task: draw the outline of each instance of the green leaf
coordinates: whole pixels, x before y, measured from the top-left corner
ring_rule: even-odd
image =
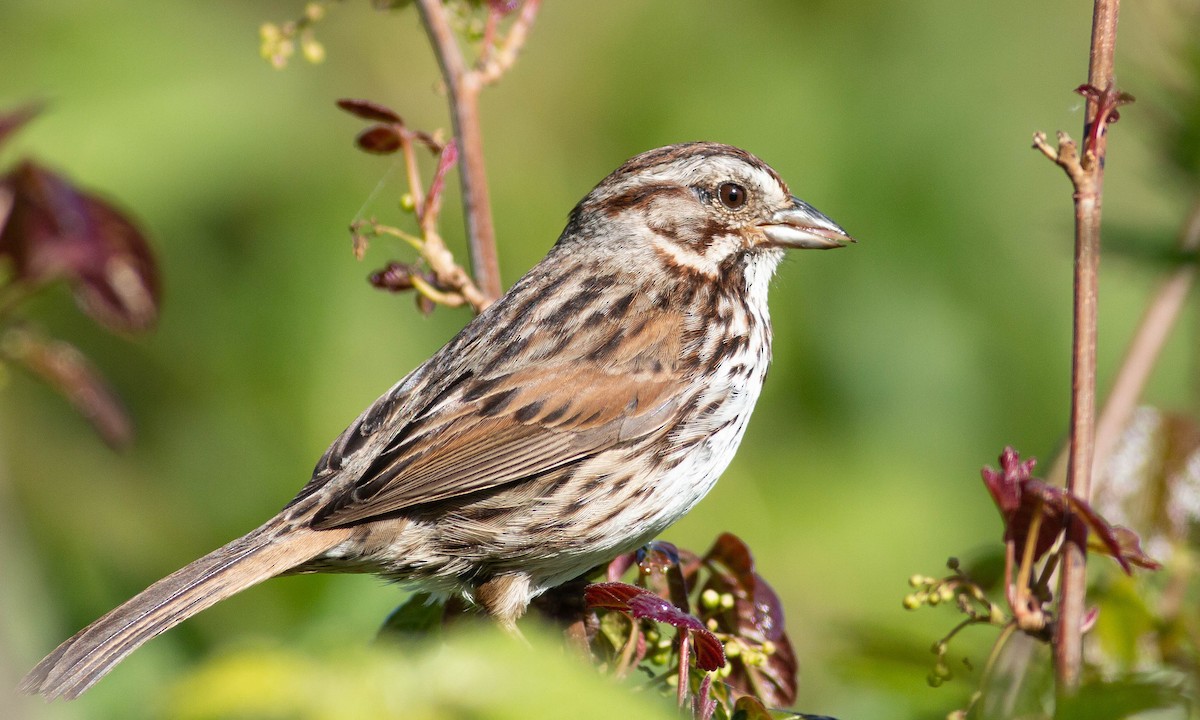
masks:
[[[1055,720],[1122,720],[1146,711],[1176,707],[1186,710],[1187,701],[1178,683],[1164,677],[1133,676],[1113,681],[1102,681],[1085,684],[1076,695],[1059,702]]]
[[[443,604],[434,600],[429,593],[416,593],[389,615],[380,629],[378,634],[380,638],[414,636],[423,636],[439,630],[444,611]]]

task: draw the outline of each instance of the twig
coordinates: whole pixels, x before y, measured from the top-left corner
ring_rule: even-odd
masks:
[[[525,41],[540,8],[541,0],[526,0],[517,19],[513,23],[502,45],[496,46],[494,42],[485,41],[483,54],[478,62],[476,72],[482,85],[495,83],[515,62],[518,54]],[[498,18],[498,11],[494,9],[489,13],[489,25],[494,33],[494,26]]]
[[[417,0],[422,20],[438,59],[448,93],[454,133],[461,151],[460,176],[467,236],[475,282],[489,302],[499,297],[502,290],[484,158],[478,101],[480,91],[487,85],[496,82],[513,64],[536,18],[542,0],[526,0],[502,42],[497,40],[496,33],[502,11],[495,6],[489,6],[482,49],[475,67],[468,67],[447,16],[441,0]]]
[[[1108,124],[1115,119],[1115,108],[1126,98],[1115,91],[1112,81],[1119,0],[1095,0],[1087,85],[1079,89],[1088,98],[1082,157],[1071,139],[1061,132],[1057,152],[1047,145],[1044,134],[1035,135],[1034,146],[1066,170],[1074,186],[1075,222],[1074,334],[1072,353],[1072,396],[1067,491],[1086,502],[1090,500],[1095,434],[1096,325],[1102,189]],[[1062,552],[1060,598],[1055,647],[1057,688],[1060,695],[1073,694],[1079,687],[1082,661],[1082,625],[1085,612],[1086,574],[1086,528],[1081,520],[1071,516]]]

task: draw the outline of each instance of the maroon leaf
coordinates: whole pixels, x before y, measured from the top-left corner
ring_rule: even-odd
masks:
[[[589,607],[615,610],[630,613],[629,601],[640,595],[651,594],[647,591],[629,584],[617,582],[592,583],[585,588],[585,601]]]
[[[629,599],[627,605],[629,614],[636,619],[648,619],[669,624],[684,629],[698,631],[707,631],[702,622],[693,616],[683,612],[668,601],[648,591],[638,588],[639,594]]]
[[[635,619],[647,619],[668,624],[690,633],[695,649],[697,668],[711,671],[723,667],[725,663],[724,649],[720,640],[708,630],[699,619],[682,611],[669,602],[647,590],[622,583],[593,583],[585,589],[585,600],[589,607],[617,610],[628,614]]]
[[[635,563],[635,553],[625,553],[614,558],[609,564],[606,571],[606,577],[609,582],[617,582]]]
[[[787,635],[782,635],[779,640],[774,642],[774,651],[767,656],[763,664],[754,666],[738,663],[730,677],[733,684],[743,673],[747,680],[745,692],[751,692],[771,706],[778,707],[790,706],[796,701],[798,690],[798,662],[792,645]]]
[[[41,103],[29,103],[6,113],[0,114],[0,147],[4,144],[10,136],[19,130],[32,119],[38,115],[44,107]]]
[[[714,714],[717,704],[716,699],[711,696],[712,681],[713,675],[710,673],[706,673],[701,681],[698,692],[693,696],[692,711],[693,718],[700,720],[709,720]]]
[[[754,618],[755,629],[767,640],[778,641],[784,636],[784,627],[785,623],[781,601],[773,589],[765,579],[755,573],[753,600],[755,613]]]
[[[1163,565],[1145,554],[1141,547],[1141,540],[1137,533],[1130,529],[1122,526],[1112,526],[1112,534],[1119,548],[1120,557],[1132,564],[1150,570],[1160,570]],[[1098,549],[1102,552],[1111,553],[1111,548],[1106,545]]]
[[[399,115],[389,108],[380,104],[371,101],[359,99],[339,99],[336,104],[340,108],[360,118],[385,123],[391,123],[403,125],[403,120]]]
[[[100,323],[121,332],[146,330],[156,322],[161,292],[157,265],[145,236],[127,217],[102,199],[79,190],[65,178],[26,160],[5,181],[12,194],[12,207],[9,220],[0,233],[0,256],[12,259],[16,281],[39,285],[62,279],[69,282],[82,309]]]
[[[742,540],[732,533],[723,533],[717,539],[706,555],[705,559],[719,562],[733,573],[739,580],[742,585],[749,586],[753,585],[751,577],[754,571],[754,562],[753,557],[748,547]]]
[[[364,130],[357,135],[355,141],[359,148],[366,152],[374,154],[392,154],[401,148],[401,140],[397,127],[384,125],[374,125]]]
[[[417,293],[415,296],[415,303],[418,310],[422,315],[427,316],[431,315],[436,310],[437,304],[429,297],[421,293]]]
[[[24,326],[11,326],[5,331],[0,343],[4,355],[22,366],[68,400],[109,446],[119,449],[128,446],[133,436],[132,424],[122,404],[97,370],[78,349],[66,342],[48,339]]]
[[[413,265],[393,261],[388,263],[385,267],[370,274],[368,280],[371,286],[391,292],[401,292],[413,289],[412,275],[418,271]]]
[[[1075,92],[1083,96],[1096,105],[1096,110],[1094,118],[1088,128],[1088,134],[1085,144],[1086,150],[1092,151],[1096,148],[1099,138],[1106,130],[1107,126],[1116,123],[1120,116],[1117,108],[1122,105],[1129,104],[1135,101],[1134,97],[1128,93],[1117,91],[1111,80],[1106,88],[1102,89],[1089,84],[1083,84],[1076,88]]]
[[[1000,457],[1000,471],[985,467],[982,471],[983,480],[999,509],[1005,524],[1004,541],[1014,543],[1016,554],[1021,557],[1028,542],[1034,542],[1033,557],[1035,561],[1041,558],[1068,529],[1068,521],[1073,516],[1079,517],[1095,535],[1103,550],[1115,559],[1127,573],[1131,571],[1131,563],[1150,567],[1132,559],[1139,556],[1155,566],[1155,562],[1141,554],[1139,543],[1135,541],[1127,553],[1123,549],[1115,529],[1086,502],[1061,488],[1049,485],[1031,475],[1036,462],[1033,458],[1022,462],[1014,449],[1008,446]],[[1037,538],[1029,538],[1035,517],[1039,518]],[[1136,539],[1132,531],[1125,530],[1121,534],[1128,542],[1130,534]]]
[[[736,536],[726,533],[719,537],[703,560],[711,573],[703,589],[733,596],[733,606],[715,613],[719,630],[745,641],[755,652],[763,652],[763,662],[747,663],[741,656],[733,658],[731,672],[726,682],[739,692],[755,695],[771,705],[786,706],[794,702],[798,687],[797,679],[798,667],[793,648],[786,634],[782,606],[777,595],[766,580],[754,572],[754,561],[748,547]]]

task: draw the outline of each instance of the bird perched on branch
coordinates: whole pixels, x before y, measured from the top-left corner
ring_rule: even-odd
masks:
[[[768,284],[786,249],[834,249],[852,240],[842,228],[791,193],[777,173],[753,155],[725,144],[688,143],[651,150],[631,159],[598,184],[571,212],[567,226],[548,255],[449,343],[370,406],[329,448],[296,498],[262,526],[160,580],[64,642],[24,678],[22,690],[51,697],[75,698],[146,641],[221,600],[275,575],[320,571],[373,573],[442,593],[459,593],[510,628],[535,596],[647,542],[690,510],[707,493],[731,460],[742,437],[771,360]]]

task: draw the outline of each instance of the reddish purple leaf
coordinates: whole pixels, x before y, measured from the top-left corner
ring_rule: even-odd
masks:
[[[753,597],[755,629],[767,640],[778,642],[784,635],[785,623],[781,601],[773,589],[765,579],[755,573],[755,580]]]
[[[718,562],[732,573],[739,586],[746,588],[754,588],[754,562],[753,557],[749,549],[743,541],[735,535],[727,532],[720,535],[705,556],[704,560]]]
[[[128,218],[106,203],[93,197],[85,197],[89,213],[99,240],[106,244],[107,255],[104,266],[91,268],[80,274],[80,282],[75,284],[75,296],[87,314],[104,325],[115,330],[136,332],[148,330],[156,323],[161,297],[161,291],[157,263],[143,234]]]
[[[635,563],[635,553],[625,553],[614,558],[609,564],[606,571],[606,577],[609,582],[617,582]]]
[[[652,594],[645,590],[629,584],[617,582],[606,582],[604,583],[592,583],[585,588],[585,600],[587,605],[592,608],[600,608],[616,610],[624,612],[630,612],[629,602],[635,597],[646,594]]]
[[[682,611],[669,602],[645,589],[622,583],[594,583],[585,588],[585,600],[589,607],[617,610],[628,614],[635,619],[647,619],[672,625],[690,633],[695,649],[697,668],[710,671],[722,668],[725,663],[724,649],[720,640],[708,630],[700,620]]]
[[[1017,556],[1022,556],[1026,543],[1034,541],[1033,560],[1039,560],[1068,528],[1068,522],[1072,515],[1079,517],[1094,534],[1105,552],[1114,558],[1127,573],[1131,572],[1131,563],[1153,568],[1154,562],[1142,554],[1134,533],[1124,529],[1119,538],[1116,530],[1086,502],[1055,486],[1051,486],[1031,475],[1036,462],[1033,458],[1022,462],[1014,449],[1008,446],[1000,457],[1001,470],[985,467],[982,472],[983,480],[999,509],[1005,524],[1004,541],[1014,543]],[[1040,517],[1037,538],[1029,537],[1035,515]],[[1122,548],[1121,538],[1134,541],[1127,552]],[[1136,561],[1135,557],[1148,561],[1152,566]]]
[[[744,691],[751,692],[772,707],[784,707],[792,705],[796,700],[798,692],[798,661],[788,636],[784,635],[774,643],[774,650],[762,665],[751,666],[743,663],[736,664],[729,682],[738,688],[739,678],[744,675],[747,680]]]
[[[703,623],[693,616],[683,612],[671,603],[648,591],[643,590],[640,594],[633,597],[628,601],[628,612],[636,619],[648,619],[669,624],[684,629],[698,631],[706,631]]]
[[[133,437],[132,423],[119,399],[96,369],[78,349],[66,342],[48,339],[22,326],[9,326],[0,341],[5,355],[25,368],[68,400],[84,418],[88,420],[107,445],[119,449],[128,446]]]
[[[417,309],[422,315],[427,316],[431,315],[436,310],[437,304],[429,297],[421,293],[417,293],[415,296],[415,304]]]
[[[393,154],[401,148],[401,139],[396,128],[392,126],[380,125],[374,125],[363,130],[356,136],[355,141],[359,148],[366,152],[374,154]]]
[[[1147,556],[1142,549],[1139,535],[1132,530],[1122,526],[1114,526],[1113,533],[1121,551],[1121,555],[1131,563],[1145,569],[1158,570],[1162,568],[1162,564]]]
[[[774,647],[762,664],[750,664],[737,657],[732,660],[731,673],[725,682],[738,691],[754,695],[775,706],[789,706],[796,698],[798,665],[790,641],[786,634],[782,606],[777,595],[768,583],[754,571],[753,557],[745,543],[735,536],[727,533],[719,537],[703,560],[711,573],[703,588],[713,590],[722,595],[732,595],[734,602],[731,608],[714,611],[719,631],[742,639],[751,646],[761,648]]]
[[[418,271],[413,265],[393,261],[388,263],[385,267],[370,274],[368,280],[373,287],[391,292],[401,292],[413,289],[412,275]]]
[[[697,720],[710,720],[715,712],[717,704],[716,699],[711,696],[712,681],[713,675],[709,673],[704,675],[698,691],[693,697],[692,710],[693,717]]]
[[[340,99],[336,102],[338,107],[360,118],[383,123],[403,125],[403,120],[399,115],[389,108],[380,104],[371,101],[359,99]]]
[[[26,160],[4,180],[12,193],[12,207],[8,222],[0,232],[0,256],[12,259],[16,281],[38,285],[62,279],[69,282],[82,309],[103,325],[122,331],[138,331],[150,328],[156,321],[161,292],[157,265],[145,236],[128,218],[105,201],[77,189],[65,178]]]

